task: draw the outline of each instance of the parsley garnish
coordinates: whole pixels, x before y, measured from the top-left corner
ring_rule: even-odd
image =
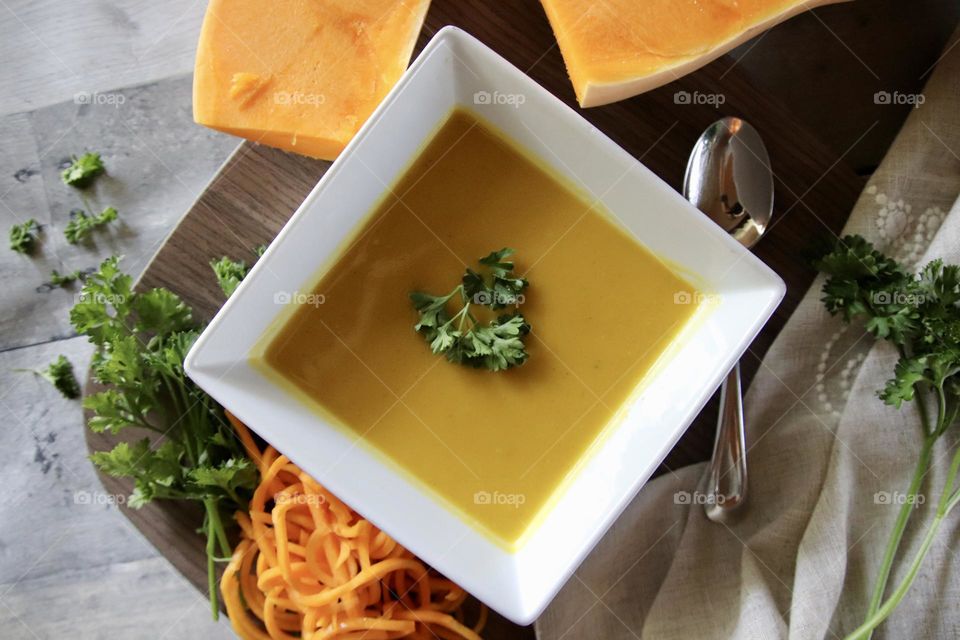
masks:
[[[915,401],[922,429],[923,443],[911,482],[890,536],[863,624],[848,637],[867,638],[898,605],[910,587],[942,522],[960,500],[960,491],[956,483],[960,462],[960,447],[955,451],[933,520],[900,583],[891,595],[884,601],[887,583],[910,516],[915,511],[923,480],[930,468],[934,444],[956,421],[960,407],[960,265],[946,265],[940,260],[933,260],[917,274],[877,250],[861,236],[844,237],[836,249],[817,263],[817,267],[828,276],[823,286],[823,301],[829,313],[841,315],[846,322],[863,321],[867,331],[877,339],[885,340],[898,350],[899,356],[891,378],[878,395],[886,404],[899,408],[905,403]],[[929,413],[928,407],[936,408],[935,416]]]
[[[71,219],[64,230],[66,240],[71,244],[75,244],[84,239],[95,229],[117,219],[118,215],[116,209],[112,207],[107,207],[99,214],[93,215],[89,215],[83,210],[75,210]]]
[[[36,243],[37,237],[36,235],[39,231],[39,226],[35,219],[30,218],[23,223],[14,225],[10,228],[9,235],[9,246],[14,251],[23,254],[27,254],[31,253]]]
[[[61,172],[61,179],[66,185],[81,189],[86,187],[93,183],[94,179],[106,171],[99,153],[89,152],[78,157],[73,155],[71,165]]]
[[[257,480],[257,473],[225,418],[222,408],[185,375],[182,362],[201,330],[189,307],[176,295],[163,287],[141,292],[133,291],[132,278],[120,271],[117,256],[104,261],[98,271],[88,276],[70,316],[71,324],[97,347],[92,362],[93,379],[106,388],[85,398],[82,406],[94,413],[87,426],[93,431],[114,433],[134,426],[156,433],[163,443],[156,447],[148,437],[132,443],[121,443],[108,452],[96,452],[91,458],[97,467],[110,475],[133,478],[136,487],[127,504],[135,509],[155,499],[194,499],[204,505],[206,515],[201,531],[207,536],[208,574],[212,611],[217,616],[216,560],[229,557],[232,551],[222,519],[238,510],[244,510]]]
[[[529,357],[522,339],[530,330],[530,326],[518,309],[483,323],[471,311],[471,307],[477,307],[498,310],[511,306],[515,307],[523,302],[523,292],[528,286],[527,280],[513,274],[514,263],[506,260],[514,253],[514,249],[504,248],[479,260],[483,273],[467,268],[460,284],[445,296],[436,296],[419,291],[411,292],[410,297],[420,317],[414,329],[424,336],[434,354],[442,354],[451,362],[496,371],[522,365]],[[449,304],[461,304],[460,308],[452,316],[448,310]]]

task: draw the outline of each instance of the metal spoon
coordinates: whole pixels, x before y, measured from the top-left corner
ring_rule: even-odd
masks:
[[[773,177],[767,151],[758,132],[745,121],[734,117],[726,117],[710,125],[695,144],[687,165],[683,188],[684,196],[748,249],[753,247],[769,226],[773,208]],[[707,517],[716,522],[727,521],[747,497],[747,470],[739,361],[729,373],[721,388],[720,411],[712,458],[707,470],[704,507]]]

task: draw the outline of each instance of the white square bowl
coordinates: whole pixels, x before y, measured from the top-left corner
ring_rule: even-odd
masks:
[[[775,274],[650,171],[575,112],[477,40],[449,26],[437,34],[335,162],[195,344],[185,363],[187,374],[207,392],[307,472],[415,554],[506,617],[520,624],[532,623],[661,462],[782,299],[785,285]],[[619,423],[588,460],[522,546],[511,553],[492,542],[349,436],[258,372],[247,358],[261,336],[284,309],[277,292],[310,291],[320,268],[333,262],[340,247],[398,178],[451,110],[460,104],[476,112],[605,207],[637,239],[711,296],[711,308],[682,338]]]

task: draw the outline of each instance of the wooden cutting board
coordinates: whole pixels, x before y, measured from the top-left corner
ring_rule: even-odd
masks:
[[[745,117],[764,135],[775,173],[776,213],[772,227],[755,252],[787,282],[786,299],[744,358],[744,376],[749,381],[761,358],[808,287],[814,275],[809,258],[832,244],[860,192],[863,180],[811,133],[803,130],[787,108],[772,96],[754,88],[727,56],[705,68],[660,89],[618,104],[581,111],[586,118],[678,190],[689,152],[703,128],[725,114]],[[202,317],[210,318],[224,301],[209,266],[210,259],[224,255],[253,261],[252,247],[271,241],[330,164],[243,142],[221,169],[154,257],[138,284],[141,288],[166,287],[180,294]],[[539,3],[533,0],[486,3],[479,0],[434,0],[418,45],[418,51],[440,27],[452,23],[473,34],[572,107],[576,105],[557,45]],[[122,509],[130,520],[201,592],[207,590],[204,542],[195,532],[201,521],[200,511],[186,504],[166,502],[152,504],[138,511]],[[671,469],[710,457],[716,414],[716,398],[704,410],[663,464]],[[531,638],[533,629],[517,627],[494,616],[487,635],[491,638]],[[86,431],[91,452],[112,448],[117,438]],[[129,482],[100,476],[109,493],[130,492]],[[723,96],[720,108],[696,99],[684,100],[682,96],[708,95]]]

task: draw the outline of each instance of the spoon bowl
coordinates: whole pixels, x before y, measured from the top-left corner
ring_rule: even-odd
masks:
[[[726,117],[710,125],[699,138],[692,151],[685,174],[683,190],[687,199],[747,248],[751,248],[765,232],[771,221],[774,195],[773,180],[768,153],[757,130],[741,118]]]

